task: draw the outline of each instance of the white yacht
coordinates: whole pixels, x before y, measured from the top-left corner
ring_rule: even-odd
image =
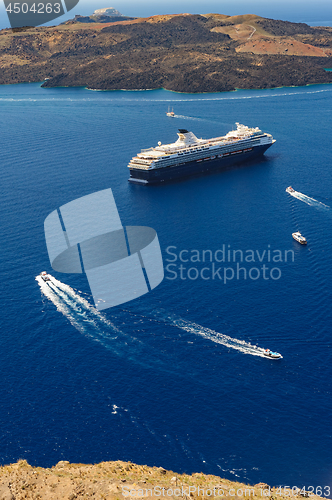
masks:
[[[41,277],[45,282],[50,281],[51,281],[51,279],[50,275],[48,275],[45,271],[40,274]]]
[[[301,244],[305,245],[307,244],[307,240],[299,231],[297,232],[292,233],[292,237]]]
[[[272,359],[281,359],[282,357],[282,355],[280,353],[274,352],[269,349],[265,349],[264,354],[264,356],[268,357]]]

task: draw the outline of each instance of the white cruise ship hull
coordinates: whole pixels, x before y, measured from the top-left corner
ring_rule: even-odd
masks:
[[[144,184],[154,184],[167,181],[170,181],[182,178],[220,170],[226,169],[234,165],[248,161],[263,155],[265,152],[273,143],[272,142],[267,144],[259,145],[243,149],[238,143],[239,149],[219,156],[215,156],[210,152],[207,151],[207,156],[198,160],[188,161],[171,166],[152,169],[143,169],[130,167],[130,176],[129,181],[133,183]]]

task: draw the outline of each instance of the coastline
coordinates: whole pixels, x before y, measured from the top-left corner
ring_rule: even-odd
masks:
[[[174,500],[179,498],[189,500],[202,500],[207,497],[220,500],[229,497],[237,499],[254,499],[258,500],[267,498],[281,500],[294,500],[309,495],[305,489],[278,486],[272,487],[263,482],[253,485],[233,481],[216,476],[201,473],[185,474],[179,474],[173,471],[168,471],[162,467],[141,465],[120,461],[104,462],[97,464],[74,464],[67,461],[61,461],[51,468],[31,467],[26,460],[20,460],[16,463],[0,467],[0,497],[4,500],[38,499],[49,500],[78,500],[92,497],[97,500],[117,500],[138,498],[157,499],[168,498]],[[315,492],[309,496],[312,500],[318,500],[322,498]]]
[[[41,81],[19,82],[0,84],[0,88],[15,85],[26,85],[33,84],[39,85],[39,88],[46,89],[67,89],[86,90],[92,92],[124,92],[128,93],[133,92],[149,92],[166,91],[174,94],[194,96],[204,95],[213,94],[211,95],[233,93],[249,91],[266,91],[282,89],[299,89],[309,87],[321,86],[322,85],[327,86],[332,85],[332,82],[310,83],[303,85],[299,85],[270,87],[258,88],[260,87],[252,88],[236,88],[233,90],[217,91],[195,92],[183,92],[172,90],[162,87],[143,89],[93,89],[86,86],[65,86],[47,87],[43,87],[44,80]]]

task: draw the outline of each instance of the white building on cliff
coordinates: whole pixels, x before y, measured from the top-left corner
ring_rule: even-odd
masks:
[[[93,15],[96,16],[101,16],[99,15],[108,16],[122,16],[122,14],[114,8],[112,7],[108,8],[104,8],[100,9],[94,11]]]

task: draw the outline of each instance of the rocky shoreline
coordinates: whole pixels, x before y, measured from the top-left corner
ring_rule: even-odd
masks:
[[[0,467],[0,500],[81,500],[90,498],[97,500],[147,499],[158,500],[165,498],[172,500],[202,500],[209,497],[215,500],[225,500],[229,497],[233,500],[259,500],[263,499],[278,500],[299,500],[308,494],[281,488],[272,488],[263,482],[252,486],[224,479],[217,476],[195,473],[191,475],[174,473],[161,467],[151,467],[121,461],[109,462],[104,462],[95,465],[73,464],[63,460],[51,468],[32,467],[24,459],[14,464]],[[310,493],[311,500],[319,500],[319,496]]]
[[[327,72],[324,68],[332,68],[332,28],[312,28],[302,23],[292,23],[265,19],[258,16],[224,16],[217,14],[201,15],[172,15],[105,23],[70,23],[59,26],[0,31],[0,84],[46,81],[42,87],[84,87],[101,90],[135,90],[163,88],[174,91],[192,93],[228,91],[237,89],[256,89],[324,83],[332,83],[332,72]]]

